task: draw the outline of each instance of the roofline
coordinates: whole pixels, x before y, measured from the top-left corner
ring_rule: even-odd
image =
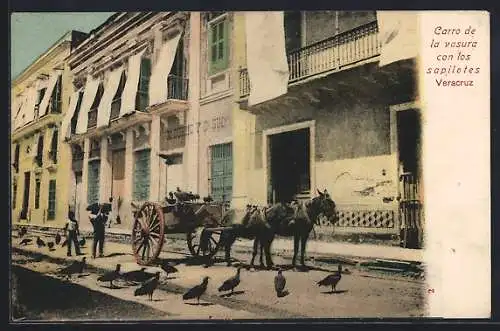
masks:
[[[59,47],[67,43],[71,45],[72,37],[74,32],[86,34],[86,33],[76,30],[69,30],[60,38],[54,43],[45,51],[41,54],[30,64],[12,80],[12,85],[16,85],[19,84],[27,78],[30,71],[34,67],[45,59]]]

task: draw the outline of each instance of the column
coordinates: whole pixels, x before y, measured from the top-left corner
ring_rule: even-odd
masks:
[[[90,141],[87,137],[84,141],[84,147],[83,145],[84,152],[82,170],[82,193],[80,197],[79,201],[77,201],[77,205],[79,210],[79,219],[78,219],[81,229],[91,229],[92,227],[89,221],[88,216],[88,212],[86,211],[88,194],[88,163],[90,151]]]
[[[151,123],[150,132],[150,148],[151,146],[150,155],[150,196],[149,201],[161,201],[165,198],[160,196],[160,163],[161,161],[159,156],[160,146],[160,116],[157,114],[153,114]]]
[[[112,172],[112,168],[111,166],[109,148],[107,136],[102,136],[100,144],[100,160],[99,183],[99,203],[107,203],[111,195]]]
[[[121,207],[125,216],[123,220],[124,225],[128,224],[130,229],[132,225],[132,214],[131,203],[133,199],[133,166],[134,158],[133,147],[134,135],[133,130],[129,128],[126,132],[126,138],[125,144],[126,148],[125,155],[125,167],[124,190],[125,195],[123,198],[123,203]]]
[[[193,192],[199,193],[199,175],[198,166],[200,158],[199,143],[199,135],[197,131],[198,127],[200,106],[199,102],[200,94],[200,60],[199,58],[201,53],[200,44],[200,37],[201,23],[200,12],[191,12],[190,15],[189,33],[190,37],[189,44],[189,72],[188,76],[189,80],[188,90],[190,108],[187,113],[187,123],[190,130],[186,140],[186,155],[184,155],[184,184],[187,189]]]

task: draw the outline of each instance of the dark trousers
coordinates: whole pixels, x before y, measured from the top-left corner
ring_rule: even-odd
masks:
[[[105,235],[104,231],[97,231],[99,232],[94,232],[93,243],[92,254],[95,258],[96,254],[96,250],[98,245],[99,245],[99,255],[103,256],[104,245]]]
[[[77,238],[77,234],[75,230],[70,230],[69,232],[68,230],[67,241],[67,255],[71,255],[71,250],[73,243],[75,247],[75,252],[77,255],[81,253],[79,245]]]

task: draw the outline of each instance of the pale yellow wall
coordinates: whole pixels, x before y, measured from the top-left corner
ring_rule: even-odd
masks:
[[[70,196],[71,182],[71,150],[69,145],[64,142],[60,128],[62,120],[69,104],[69,98],[73,91],[71,73],[66,65],[62,74],[62,113],[55,116],[55,127],[43,126],[38,133],[44,135],[43,166],[35,173],[34,157],[36,153],[37,134],[29,132],[34,122],[15,132],[16,137],[21,137],[11,144],[13,157],[16,142],[20,144],[19,172],[15,173],[12,167],[12,179],[17,181],[16,207],[12,209],[12,221],[18,221],[23,202],[24,190],[24,172],[30,172],[30,194],[28,207],[31,224],[42,224],[50,226],[63,226],[67,215]],[[64,48],[56,50],[58,53],[55,57],[44,63],[29,77],[25,80],[12,87],[13,95],[24,89],[28,81],[35,79],[41,73],[50,73],[55,66],[62,63],[69,53],[69,43]],[[52,178],[56,180],[56,212],[54,220],[47,221],[49,182]],[[57,164],[51,171],[48,167],[53,163],[49,159],[48,153],[51,146],[52,134],[56,127],[59,129],[58,141]],[[40,180],[40,193],[39,208],[35,210],[35,185],[37,176]],[[32,152],[27,156],[26,148],[29,144]]]

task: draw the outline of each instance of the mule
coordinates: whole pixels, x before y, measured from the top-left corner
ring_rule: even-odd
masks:
[[[276,235],[287,237],[294,236],[294,253],[291,264],[295,267],[300,245],[301,252],[300,261],[301,265],[305,266],[305,250],[310,233],[317,222],[320,215],[327,217],[330,221],[334,222],[336,217],[336,205],[326,190],[323,192],[317,190],[319,195],[305,202],[298,202],[290,204],[279,203],[263,209],[255,208],[247,212],[248,221],[236,226],[227,231],[223,232],[223,237],[227,264],[230,264],[230,252],[232,245],[238,236],[250,239],[254,239],[254,244],[251,263],[252,267],[260,244],[261,254],[260,260],[262,266],[262,250],[265,254],[267,268],[273,267],[270,247]]]

